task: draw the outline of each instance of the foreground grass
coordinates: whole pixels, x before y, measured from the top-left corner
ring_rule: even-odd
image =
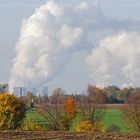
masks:
[[[121,111],[119,110],[113,110],[107,109],[104,117],[103,120],[102,120],[106,130],[113,124],[117,125],[120,129],[120,132],[124,133],[125,132],[131,132],[130,130],[126,128],[123,124],[124,124],[122,117]],[[28,110],[27,112],[27,116],[28,118],[36,120],[36,122],[42,126],[47,128],[47,124],[46,120],[42,117],[36,112],[33,110]],[[73,123],[72,126],[71,130],[73,131],[76,124],[77,124],[78,118],[76,118]]]

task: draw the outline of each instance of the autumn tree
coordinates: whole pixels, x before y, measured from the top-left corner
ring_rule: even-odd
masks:
[[[95,86],[91,85],[89,85],[87,89],[87,93],[86,93],[87,95],[81,103],[79,107],[81,119],[84,120],[88,120],[88,121],[92,123],[90,124],[95,124],[100,123],[104,115],[105,111],[106,108],[104,103],[105,99],[105,98],[101,90]]]
[[[33,93],[28,91],[26,95],[26,103],[29,108],[33,108],[34,106],[34,101],[35,95],[34,97]]]
[[[19,99],[13,95],[7,94],[0,94],[0,130],[15,129],[20,127],[25,116],[26,108],[25,104],[24,103],[21,99]]]
[[[65,94],[66,92],[61,88],[55,88],[52,92],[52,94],[49,98],[49,102],[52,104],[62,104],[65,99]]]
[[[71,117],[75,116],[76,112],[76,105],[74,99],[73,99],[70,97],[66,99],[64,103],[64,110],[67,114],[67,116]]]
[[[71,126],[72,121],[76,116],[77,111],[76,104],[74,99],[70,97],[68,97],[64,102],[63,109],[62,107],[63,110],[61,118],[62,129],[65,130],[69,130],[70,128],[70,124]]]
[[[125,104],[122,110],[123,116],[124,121],[127,127],[131,128],[138,132],[140,132],[140,90],[135,92],[128,98],[128,99]]]

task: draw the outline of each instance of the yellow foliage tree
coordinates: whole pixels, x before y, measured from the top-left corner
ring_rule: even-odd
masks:
[[[15,129],[21,126],[21,124],[25,116],[26,111],[26,107],[24,103],[20,98],[19,100],[16,96],[9,94],[2,94],[1,92],[0,97],[0,130],[4,130]]]

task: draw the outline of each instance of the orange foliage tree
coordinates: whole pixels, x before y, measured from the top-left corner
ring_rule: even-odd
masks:
[[[64,103],[64,110],[66,113],[68,118],[71,119],[76,115],[76,105],[74,99],[73,100],[70,96]]]
[[[63,108],[63,112],[64,112],[62,115],[61,120],[61,124],[62,130],[69,130],[73,119],[75,118],[77,110],[76,109],[76,105],[74,99],[70,97],[68,97],[64,102]]]

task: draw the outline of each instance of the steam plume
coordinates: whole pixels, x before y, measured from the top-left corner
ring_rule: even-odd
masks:
[[[102,12],[97,2],[98,1],[89,0],[80,2],[78,5],[68,7],[61,4],[61,5],[51,0],[47,2],[39,8],[35,10],[34,14],[27,19],[24,20],[21,29],[20,36],[17,42],[15,51],[16,55],[11,73],[11,77],[9,82],[10,86],[10,91],[12,92],[13,87],[21,86],[25,86],[31,88],[36,86],[40,86],[45,83],[55,78],[55,76],[63,71],[63,67],[68,63],[72,56],[73,52],[78,51],[84,50],[89,52],[93,48],[92,54],[88,55],[87,61],[92,75],[95,80],[95,83],[102,80],[102,76],[111,78],[112,72],[109,68],[114,66],[108,64],[107,50],[103,49],[98,45],[101,40],[107,36],[110,36],[123,29],[128,31],[128,33],[136,30],[139,28],[139,24],[131,22],[119,21],[112,19],[106,17]],[[105,72],[99,71],[97,70],[96,63],[104,67]],[[124,67],[122,74],[127,75],[125,72],[126,70],[128,74],[128,67]],[[118,63],[120,68],[124,63],[128,65],[128,59],[123,63]],[[101,60],[97,61],[97,54],[101,54]],[[108,46],[106,39],[101,42],[101,47],[104,42]],[[126,41],[123,41],[123,45],[125,46]],[[115,38],[111,37],[110,42]],[[112,52],[114,56],[116,52]],[[132,46],[127,48],[130,48],[134,45],[131,43]],[[135,33],[135,36],[139,35]],[[132,65],[134,61],[131,61]],[[112,57],[115,59],[117,57]],[[108,66],[103,66],[106,64]],[[123,47],[121,46],[122,51]],[[118,59],[115,61],[119,61]],[[139,49],[139,47],[136,48]]]
[[[121,32],[107,37],[101,41],[99,47],[97,47],[93,49],[91,54],[87,57],[87,63],[89,67],[91,74],[91,76],[96,84],[101,86],[105,86],[113,83],[114,84],[121,86],[140,86],[140,81],[139,77],[140,71],[140,61],[139,63],[140,57],[140,33],[134,32]]]

